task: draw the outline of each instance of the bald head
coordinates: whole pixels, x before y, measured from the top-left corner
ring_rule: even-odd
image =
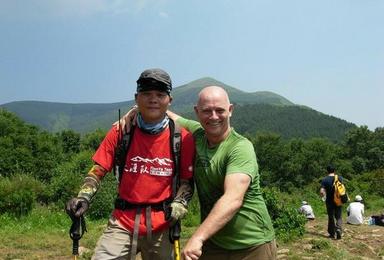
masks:
[[[200,107],[205,103],[210,100],[218,100],[225,104],[230,105],[230,103],[228,95],[225,89],[221,87],[217,86],[209,86],[204,88],[199,92],[197,106]]]

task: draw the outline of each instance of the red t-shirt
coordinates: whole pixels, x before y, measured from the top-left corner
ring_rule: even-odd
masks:
[[[128,152],[123,174],[119,188],[119,196],[125,200],[133,204],[152,204],[164,201],[172,195],[172,180],[174,163],[170,146],[170,133],[169,128],[160,133],[155,135],[146,134],[136,127]],[[108,171],[112,170],[114,159],[114,154],[118,136],[118,131],[113,127],[108,133],[92,158],[98,164]],[[181,154],[180,163],[181,169],[180,174],[180,178],[185,179],[190,179],[193,175],[194,143],[192,135],[184,129],[181,129]],[[120,210],[114,209],[113,214],[124,227],[133,232],[136,209],[124,210]],[[168,224],[165,220],[164,211],[152,209],[151,216],[153,232],[161,231],[168,228]],[[139,235],[146,235],[145,210],[142,210],[139,228]]]

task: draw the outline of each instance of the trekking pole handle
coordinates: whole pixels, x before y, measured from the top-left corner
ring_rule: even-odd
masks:
[[[171,227],[170,226],[169,233],[170,231],[169,236],[170,241],[173,245],[174,241],[181,239],[180,238],[181,229],[181,225],[180,221],[181,220],[177,221],[175,225]]]

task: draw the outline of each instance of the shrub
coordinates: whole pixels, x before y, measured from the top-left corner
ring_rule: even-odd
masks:
[[[277,238],[285,242],[298,238],[303,236],[305,231],[305,226],[306,220],[304,216],[298,212],[298,210],[282,203],[282,200],[278,200],[279,192],[277,189],[269,189],[265,188],[263,191],[263,195],[266,203],[267,208],[271,217]]]
[[[96,151],[99,146],[103,140],[107,132],[101,129],[96,129],[94,132],[88,133],[82,138],[80,144],[81,150],[89,150]]]
[[[182,220],[182,224],[187,227],[194,227],[199,225],[200,223],[200,210],[199,203],[198,199],[197,192],[195,192],[188,206],[188,213],[184,219]]]
[[[87,216],[94,220],[103,218],[107,218],[110,215],[114,208],[114,201],[117,195],[117,189],[118,185],[114,175],[109,172],[104,178],[99,189],[92,202],[89,211],[87,212]]]
[[[372,183],[371,192],[375,192],[376,191],[378,195],[384,197],[384,189],[383,191],[384,183],[384,168],[382,169],[380,169],[373,171],[373,179]]]
[[[269,214],[272,220],[276,219],[279,215],[280,211],[280,203],[278,199],[278,190],[275,188],[268,188],[270,189],[264,188],[263,191],[263,195]]]
[[[37,194],[43,190],[43,184],[38,181],[31,176],[23,175],[15,175],[13,176],[0,178],[0,214],[5,213],[9,213],[15,216],[19,217],[28,214],[33,208]]]
[[[44,198],[42,200],[46,203],[56,203],[58,207],[63,208],[66,202],[72,197],[76,196],[83,182],[84,178],[92,165],[91,157],[93,152],[87,151],[83,151],[78,154],[74,155],[71,161],[64,163],[55,169],[49,188],[44,194]]]
[[[305,231],[305,225],[306,221],[305,217],[301,214],[294,208],[289,208],[281,207],[280,214],[273,222],[276,234],[279,239],[286,242],[303,236]]]
[[[384,186],[384,169],[378,169],[373,171],[363,173],[357,176],[349,182],[346,186],[350,199],[353,200],[355,195],[359,194],[363,196],[364,202],[369,209],[371,203],[376,200],[376,198],[384,198],[384,191],[382,187]]]

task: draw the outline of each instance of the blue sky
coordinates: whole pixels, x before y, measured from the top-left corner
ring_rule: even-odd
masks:
[[[35,100],[74,103],[107,103],[132,100],[135,90],[135,81],[142,70],[153,67],[163,68],[170,73],[175,87],[202,77],[209,76],[246,92],[271,91],[283,96],[296,104],[305,105],[324,113],[338,117],[359,125],[367,125],[371,130],[384,126],[384,1],[380,0],[288,0],[197,0],[193,1],[177,0],[27,0],[0,0],[0,104],[22,100]]]

